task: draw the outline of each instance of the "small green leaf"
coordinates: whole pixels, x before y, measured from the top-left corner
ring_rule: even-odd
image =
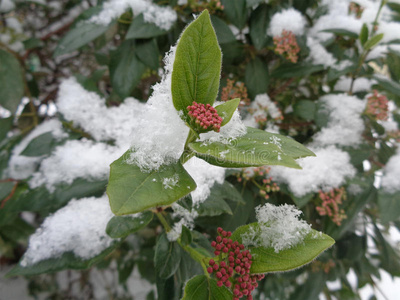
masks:
[[[335,242],[331,237],[315,230],[311,230],[311,232],[304,238],[303,243],[301,243],[296,246],[289,249],[280,251],[277,253],[273,248],[257,247],[249,247],[250,251],[253,256],[253,261],[250,272],[254,274],[273,272],[281,272],[295,269],[311,262],[324,251],[331,247]],[[242,235],[245,234],[254,228],[258,227],[258,223],[253,223],[239,227],[232,235],[232,240],[242,243]]]
[[[158,70],[159,66],[159,52],[157,44],[155,39],[150,39],[152,40],[143,40],[137,41],[136,46],[136,54],[140,61],[150,68],[154,70]]]
[[[248,127],[245,135],[232,140],[230,143],[214,142],[197,142],[189,144],[189,148],[193,151],[196,156],[205,160],[211,164],[224,167],[245,167],[271,165],[280,165],[294,168],[301,169],[294,159],[309,156],[315,156],[315,154],[299,143],[287,137],[281,135],[269,133],[258,129]]]
[[[236,38],[227,24],[222,20],[216,16],[211,14],[211,18],[212,24],[215,30],[219,44],[231,43],[236,41]]]
[[[386,91],[400,97],[400,84],[389,79],[384,78],[376,76],[374,76],[374,78],[378,83],[378,85],[384,89]]]
[[[222,126],[226,125],[231,119],[240,102],[240,100],[241,99],[237,98],[228,101],[215,107],[216,110],[219,116],[223,118],[221,125]]]
[[[178,269],[181,257],[181,249],[179,245],[175,242],[169,242],[165,233],[162,233],[157,241],[154,260],[155,265],[155,269],[158,276],[163,279],[166,279],[172,276]]]
[[[185,197],[177,201],[177,205],[178,204],[187,210],[189,210],[191,213],[193,206],[193,201],[191,196],[190,194]]]
[[[279,79],[302,77],[308,76],[314,73],[324,70],[326,68],[322,65],[312,65],[308,63],[305,63],[301,64],[295,64],[297,65],[290,64],[286,64],[282,65],[276,69],[272,72],[271,77]]]
[[[368,39],[369,35],[369,31],[368,27],[366,23],[364,23],[361,30],[360,35],[360,41],[362,46],[364,46]]]
[[[137,57],[135,53],[135,44],[133,40],[129,40],[122,43],[120,47],[111,55],[110,69],[111,83],[113,88],[118,95],[123,99],[129,96],[133,90],[140,81],[141,77],[145,70],[145,66]]]
[[[314,101],[306,100],[301,100],[297,102],[296,102],[293,107],[294,114],[299,117],[308,121],[310,121],[314,120],[315,116],[316,109],[316,105]]]
[[[332,33],[336,35],[343,36],[347,36],[351,38],[357,39],[358,38],[358,34],[348,30],[339,28],[332,28],[334,29],[329,29],[323,30],[320,32]]]
[[[268,67],[265,62],[260,59],[261,58],[256,57],[256,58],[249,62],[246,67],[245,74],[245,83],[250,95],[254,98],[256,95],[266,93],[269,83],[269,78]]]
[[[133,20],[131,24],[125,37],[126,40],[131,39],[146,39],[156,37],[164,34],[168,32],[167,31],[162,29],[154,24],[145,22],[144,19],[143,14],[141,14],[136,17]]]
[[[400,218],[400,192],[398,192],[390,194],[385,192],[381,190],[378,194],[378,206],[379,206],[381,222],[385,224],[389,222],[399,220]]]
[[[269,14],[270,8],[266,5],[260,5],[257,9],[252,12],[250,19],[250,36],[253,43],[256,49],[260,50],[266,46],[268,39],[268,37],[266,33],[266,29],[268,25],[269,21]]]
[[[369,50],[373,48],[375,46],[381,41],[384,35],[385,34],[381,33],[371,37],[368,41],[367,40],[363,46],[365,50]]]
[[[228,18],[231,23],[235,25],[238,29],[242,29],[246,26],[247,20],[247,13],[248,13],[246,5],[246,0],[234,0],[236,1],[228,0],[221,0],[221,2],[224,7],[224,12]]]
[[[195,189],[196,185],[194,181],[183,167],[180,162],[174,163],[160,167],[160,169],[147,172],[142,172],[138,166],[126,163],[126,159],[131,151],[127,151],[125,154],[111,164],[109,183],[107,187],[107,193],[110,200],[111,210],[117,215],[133,214],[153,207],[172,204],[174,202],[185,196]],[[174,186],[167,185],[164,181],[172,179]]]
[[[182,225],[182,227],[181,242],[183,246],[186,246],[192,243],[193,238],[191,232],[186,226]]]
[[[198,208],[195,210],[198,212],[199,216],[217,216],[226,213],[230,215],[232,215],[232,211],[229,205],[221,198],[213,198],[211,199],[209,198],[203,202],[199,204]]]
[[[198,103],[208,104],[212,105],[216,98],[218,92],[221,66],[221,51],[219,47],[216,35],[212,26],[208,11],[206,10],[200,15],[186,28],[181,37],[177,46],[172,75],[172,91],[173,103],[177,111],[182,111],[184,120],[187,116],[187,108],[194,100]]]
[[[21,100],[24,95],[24,80],[23,76],[22,69],[16,57],[10,53],[4,50],[0,49],[0,105],[6,109],[7,109],[13,114],[16,110],[21,101]]]
[[[6,277],[19,276],[29,276],[41,274],[46,273],[50,273],[68,269],[87,269],[103,260],[106,256],[110,254],[119,244],[118,242],[114,242],[111,246],[106,249],[99,254],[92,258],[87,260],[83,260],[82,258],[78,257],[72,252],[66,252],[62,254],[60,258],[54,258],[43,260],[33,265],[24,267],[19,264],[9,271],[6,275]]]
[[[153,212],[146,211],[138,215],[132,216],[115,216],[111,218],[107,225],[106,229],[106,233],[112,238],[123,238],[145,227],[149,224],[153,217]]]
[[[10,118],[4,118],[0,119],[0,141],[3,141],[6,137],[8,133],[12,127],[13,123],[13,117],[8,117]]]
[[[54,137],[52,133],[51,132],[47,132],[45,133],[40,135],[31,141],[27,146],[21,153],[21,155],[25,156],[34,157],[50,154],[55,145],[56,142]]]
[[[220,287],[218,286],[216,280],[204,275],[198,275],[188,281],[186,285],[184,290],[184,294],[182,300],[232,300],[233,294],[224,286]]]
[[[108,25],[102,25],[85,21],[81,21],[73,28],[61,39],[56,48],[53,55],[55,57],[74,51],[94,40],[106,32],[109,28],[115,24],[115,22],[113,22]]]

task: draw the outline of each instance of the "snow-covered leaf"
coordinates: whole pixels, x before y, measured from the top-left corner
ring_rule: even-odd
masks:
[[[301,167],[296,163],[295,159],[308,156],[315,156],[314,153],[296,141],[282,135],[269,133],[258,129],[248,127],[245,135],[232,140],[228,143],[220,142],[197,142],[189,144],[190,149],[194,152],[196,156],[205,160],[211,164],[224,167],[245,167],[271,165],[280,165],[299,169]]]
[[[312,261],[324,251],[331,247],[335,242],[332,238],[324,234],[314,230],[310,230],[312,231],[304,238],[303,242],[289,249],[283,250],[276,252],[273,247],[267,248],[262,246],[256,247],[249,247],[250,251],[253,256],[253,262],[251,268],[251,273],[260,274],[258,273],[279,272],[286,271],[298,268]],[[232,235],[232,240],[242,243],[242,235],[247,233],[254,228],[259,227],[258,223],[253,223],[239,227]]]
[[[169,205],[187,195],[195,189],[196,185],[194,181],[179,162],[174,163],[162,166],[157,170],[153,170],[148,172],[144,172],[137,166],[133,164],[129,164],[125,161],[130,155],[130,151],[127,152],[111,164],[109,183],[107,189],[107,193],[109,197],[112,211],[117,215],[123,215],[136,213],[157,206]]]

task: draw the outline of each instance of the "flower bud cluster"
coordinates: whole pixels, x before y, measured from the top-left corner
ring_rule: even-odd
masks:
[[[236,82],[236,84],[234,80],[227,79],[227,84],[226,86],[222,88],[221,96],[221,100],[224,101],[228,101],[232,99],[239,98],[240,102],[239,107],[243,106],[248,105],[250,104],[250,100],[248,96],[247,88],[245,86],[243,82]]]
[[[213,274],[217,277],[217,285],[222,286],[224,285],[233,291],[233,300],[238,300],[243,297],[247,297],[247,300],[253,300],[251,293],[258,285],[257,281],[262,280],[266,275],[250,275],[250,270],[252,262],[252,256],[249,251],[245,249],[244,245],[230,239],[231,233],[226,231],[219,227],[217,231],[219,234],[216,239],[210,245],[215,249],[214,254],[220,257],[219,264],[212,259],[209,262],[208,273]]]
[[[206,9],[209,10],[210,14],[214,14],[218,11],[222,11],[224,8],[224,6],[222,5],[220,0],[205,0],[201,1],[200,0],[196,1],[189,1],[189,5],[192,11],[196,12],[200,12]]]
[[[341,203],[342,205],[342,200],[346,200],[346,195],[344,187],[340,188],[335,188],[328,192],[324,193],[323,191],[319,191],[319,197],[322,201],[321,205],[316,207],[317,212],[322,216],[326,215],[330,217],[334,223],[340,226],[343,219],[347,217],[343,209],[338,208]]]
[[[353,2],[352,1],[349,5],[349,14],[354,14],[358,20],[359,19],[360,19],[364,10],[364,7],[363,7],[357,3]]]
[[[270,171],[270,167],[264,166],[260,166],[262,167],[248,168],[243,169],[242,173],[238,174],[237,177],[238,182],[240,182],[244,179],[246,181],[252,181],[259,189],[259,194],[265,198],[265,199],[269,199],[269,193],[277,192],[281,190],[277,183],[273,182],[273,178],[268,175]]]
[[[373,95],[371,95],[368,99],[367,105],[365,113],[372,116],[373,117],[377,120],[381,120],[383,121],[388,119],[389,108],[388,104],[388,100],[386,96],[379,94],[377,90],[373,90]]]
[[[276,36],[273,38],[275,47],[275,53],[279,54],[285,57],[285,58],[293,63],[296,63],[298,59],[298,53],[300,52],[300,48],[298,45],[295,35],[290,31],[283,30],[281,36]]]
[[[193,101],[192,105],[187,107],[188,113],[192,120],[194,124],[191,124],[197,127],[201,131],[206,131],[213,130],[219,133],[221,126],[223,120],[218,114],[215,108],[208,104],[204,105],[204,104]]]

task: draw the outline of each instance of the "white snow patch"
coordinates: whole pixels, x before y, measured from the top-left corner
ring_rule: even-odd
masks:
[[[128,9],[132,9],[134,16],[141,14],[143,14],[144,20],[145,22],[154,24],[160,28],[168,31],[177,20],[177,15],[175,11],[171,8],[167,6],[163,7],[155,4],[150,0],[109,0],[103,4],[103,8],[101,12],[97,15],[92,17],[89,21],[97,24],[106,25],[110,23],[114,19],[118,17],[124,13]]]
[[[280,36],[283,30],[290,31],[294,33],[292,34],[298,35],[302,35],[305,29],[306,21],[300,12],[292,8],[290,8],[274,14],[271,20],[269,25],[268,34],[272,36]]]
[[[258,221],[259,228],[250,227],[250,231],[241,235],[244,246],[262,246],[268,248],[273,247],[276,253],[282,250],[289,249],[303,242],[304,238],[311,230],[311,226],[299,218],[302,212],[292,205],[285,204],[280,206],[275,206],[268,203],[264,205],[256,207],[256,217]]]
[[[301,170],[288,168],[280,166],[272,166],[269,174],[275,181],[288,184],[290,191],[296,196],[301,197],[311,192],[317,192],[321,189],[327,191],[339,187],[346,182],[346,178],[352,178],[357,172],[350,162],[350,157],[348,153],[338,149],[332,145],[325,148],[315,148],[309,147],[316,155],[316,157],[308,157],[296,160],[303,169]]]
[[[52,215],[47,217],[39,229],[30,237],[28,248],[21,262],[21,266],[29,266],[47,259],[60,257],[63,253],[72,252],[78,257],[84,259],[89,259],[99,254],[112,244],[113,240],[107,235],[105,231],[107,223],[113,216],[109,205],[107,195],[100,198],[91,197],[78,200],[73,199],[65,206]]]
[[[324,96],[320,99],[328,115],[328,122],[327,127],[321,129],[321,131],[314,135],[314,145],[322,146],[329,145],[354,146],[360,144],[362,141],[362,133],[364,129],[364,124],[361,115],[365,108],[366,102],[354,96],[349,96],[345,94],[333,94]]]
[[[396,154],[390,158],[383,170],[384,174],[382,178],[382,184],[381,184],[384,191],[388,193],[394,193],[400,191],[400,144],[397,144],[398,148]]]

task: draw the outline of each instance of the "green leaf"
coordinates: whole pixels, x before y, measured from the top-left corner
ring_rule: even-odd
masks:
[[[13,118],[11,117],[7,118],[0,119],[0,141],[4,141],[2,140],[5,139],[8,133],[12,127],[13,123]]]
[[[253,257],[253,261],[250,272],[255,274],[271,272],[281,272],[295,269],[311,262],[324,251],[331,247],[335,242],[331,237],[315,230],[312,230],[304,239],[304,241],[296,246],[289,249],[280,251],[277,253],[273,248],[259,247],[248,247]],[[232,235],[232,240],[242,243],[242,235],[247,233],[251,230],[257,230],[258,226],[258,223],[253,223],[239,227]]]
[[[193,206],[193,201],[191,196],[190,194],[185,197],[177,201],[177,205],[178,204],[184,208],[190,211],[191,213]]]
[[[268,39],[268,37],[266,33],[266,29],[269,23],[269,7],[266,5],[260,5],[257,9],[252,12],[250,19],[250,36],[253,44],[257,50],[260,50],[266,46]]]
[[[219,116],[223,118],[223,120],[221,124],[221,127],[227,124],[231,119],[240,102],[240,100],[239,98],[235,98],[217,106],[215,108]]]
[[[381,41],[384,35],[385,34],[381,33],[371,37],[368,41],[367,40],[363,46],[365,50],[369,50],[373,48],[375,46]]]
[[[47,132],[45,133],[40,135],[31,141],[27,146],[21,153],[21,155],[25,156],[34,157],[50,154],[55,145],[55,139],[52,133],[51,132]]]
[[[361,46],[362,44],[363,48],[368,39],[369,35],[369,31],[368,27],[366,23],[364,23],[361,30],[359,38],[360,38]]]
[[[179,162],[174,163],[160,167],[160,169],[147,172],[142,172],[138,166],[126,163],[126,159],[131,151],[127,151],[125,154],[111,164],[109,183],[107,187],[107,193],[110,200],[111,210],[117,215],[133,214],[157,206],[169,205],[190,193],[197,187],[194,181]],[[165,180],[172,180],[175,186],[165,185]]]
[[[389,79],[384,78],[376,76],[374,76],[374,78],[378,83],[378,85],[384,89],[384,90],[393,94],[400,97],[400,84]]]
[[[183,246],[186,246],[192,243],[193,238],[191,232],[186,226],[182,225],[182,227],[181,242]]]
[[[257,57],[252,60],[246,65],[245,76],[245,83],[251,97],[255,97],[256,95],[266,93],[269,83],[269,78],[268,67],[264,61]]]
[[[91,259],[85,260],[81,258],[76,256],[73,252],[66,252],[62,254],[60,258],[54,258],[43,260],[33,265],[24,267],[19,264],[9,271],[6,275],[6,277],[19,276],[29,276],[41,274],[46,273],[51,273],[63,270],[70,269],[87,269],[103,260],[106,256],[110,254],[119,244],[118,242],[114,242],[112,245]]]
[[[122,43],[120,47],[111,55],[110,69],[111,83],[114,90],[119,96],[123,99],[129,96],[133,90],[140,81],[141,77],[145,70],[145,66],[137,57],[135,53],[135,46],[134,41],[129,40]]]
[[[198,275],[188,281],[185,287],[184,291],[184,295],[182,300],[232,300],[233,294],[224,286],[218,288],[217,281],[207,276],[203,275]]]
[[[11,181],[7,181],[3,182],[0,182],[0,204],[2,203],[2,199],[3,201],[11,192],[14,187],[15,183]]]
[[[157,241],[154,260],[155,266],[155,270],[158,276],[163,279],[166,279],[172,276],[178,269],[181,257],[181,249],[177,242],[169,242],[165,233],[162,233]]]
[[[208,198],[207,200],[199,204],[199,207],[195,210],[198,212],[199,216],[217,216],[222,214],[225,213],[232,215],[232,211],[229,205],[221,198],[211,198],[213,199]]]
[[[10,53],[4,50],[0,49],[0,105],[11,112],[13,114],[16,110],[21,101],[21,100],[24,95],[24,80],[23,76],[22,69],[17,59]]]
[[[296,141],[282,135],[269,133],[255,128],[247,127],[247,133],[243,136],[233,139],[230,143],[214,142],[198,142],[190,143],[189,147],[197,157],[201,158],[214,165],[226,167],[245,167],[271,165],[280,165],[294,168],[301,169],[294,159],[309,156],[315,156],[315,154]]]
[[[231,43],[236,41],[236,38],[227,24],[222,20],[216,16],[215,15],[211,15],[211,19],[213,27],[214,27],[219,44]]]
[[[115,24],[115,22],[112,22],[108,25],[102,25],[94,23],[89,22],[82,20],[74,27],[61,39],[56,48],[53,55],[55,57],[66,54],[75,50],[76,50],[94,40],[106,32],[109,28]]]
[[[329,29],[323,30],[320,32],[332,33],[336,35],[343,36],[347,36],[351,38],[357,39],[358,38],[358,34],[348,30],[339,28],[332,28],[334,29]]]
[[[302,77],[308,76],[314,73],[324,70],[326,68],[322,65],[311,65],[307,63],[302,63],[304,64],[295,64],[297,65],[289,64],[285,64],[279,67],[275,70],[272,72],[271,77],[281,79],[289,78]]]
[[[168,32],[167,31],[162,29],[154,24],[145,22],[144,19],[143,14],[141,14],[136,17],[133,20],[131,24],[125,37],[126,40],[131,39],[144,39],[156,37],[164,34]]]
[[[378,194],[378,207],[379,205],[380,216],[381,222],[385,224],[389,222],[399,220],[400,212],[400,192],[393,193],[391,194],[387,193],[382,190],[380,190]]]
[[[213,104],[216,98],[218,92],[221,67],[221,53],[215,33],[211,23],[208,11],[206,10],[200,15],[186,28],[181,37],[177,46],[172,75],[172,95],[174,105],[177,111],[183,111],[183,118],[187,116],[187,106],[191,105],[193,101],[205,104]]]
[[[155,39],[150,39],[152,40],[141,40],[136,42],[136,54],[139,60],[143,63],[150,68],[154,70],[158,70],[159,66],[159,52],[157,44]]]
[[[112,238],[123,238],[145,227],[149,224],[153,217],[153,213],[151,212],[147,211],[134,216],[115,216],[111,218],[107,225],[106,229],[106,233]]]
[[[235,25],[238,29],[242,29],[246,26],[247,20],[247,13],[248,13],[246,5],[246,0],[234,0],[236,1],[228,0],[221,0],[221,2],[224,7],[224,12],[228,18],[231,23]]]
[[[314,101],[306,100],[301,100],[297,102],[293,105],[294,114],[297,116],[305,120],[310,121],[314,120],[316,111],[316,105]]]

